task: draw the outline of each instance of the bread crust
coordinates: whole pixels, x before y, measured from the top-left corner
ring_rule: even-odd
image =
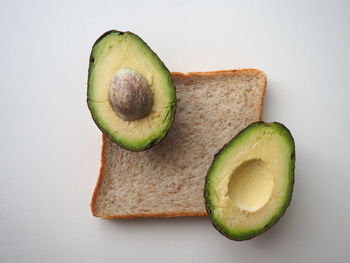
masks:
[[[92,213],[95,217],[98,217],[109,220],[116,219],[146,218],[161,218],[176,217],[199,216],[208,216],[207,212],[184,212],[174,213],[170,212],[147,214],[137,213],[133,214],[123,215],[118,215],[104,216],[98,215],[95,207],[97,196],[99,195],[100,187],[102,184],[103,177],[105,166],[105,154],[107,146],[106,145],[107,137],[102,133],[102,142],[101,161],[101,165],[97,182],[95,187],[90,205]],[[250,72],[259,74],[263,74],[264,78],[263,90],[261,98],[260,111],[259,121],[263,120],[262,119],[262,113],[263,99],[265,95],[266,91],[267,80],[266,75],[263,71],[256,69],[235,69],[231,70],[225,70],[202,72],[190,72],[186,73],[176,72],[171,72],[171,77],[182,77],[205,76],[211,76],[221,74],[229,74],[241,72]]]
[[[265,77],[266,80],[266,76],[264,72],[258,69],[248,68],[246,69],[240,69],[222,70],[215,71],[197,72],[189,72],[185,73],[179,72],[171,72],[171,75],[174,76],[190,77],[197,76],[210,76],[227,73],[228,74],[232,73],[245,72],[253,72],[261,74],[263,74]]]
[[[106,136],[102,133],[102,143],[101,160],[101,164],[99,174],[96,185],[94,189],[93,195],[92,198],[90,205],[92,213],[94,216],[98,216],[96,210],[95,204],[98,194],[99,194],[100,186],[102,183],[103,176],[105,167],[105,160],[106,144],[106,140],[107,140]]]

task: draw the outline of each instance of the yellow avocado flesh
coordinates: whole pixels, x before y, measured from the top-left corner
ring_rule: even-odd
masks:
[[[92,52],[93,60],[93,65],[90,65],[88,88],[88,101],[89,107],[95,120],[103,131],[106,132],[107,136],[126,146],[141,149],[164,135],[171,124],[175,102],[175,92],[170,78],[170,74],[156,55],[149,48],[144,42],[135,35],[130,33],[118,34],[120,33],[112,33],[107,35],[95,45]],[[142,74],[149,84],[153,94],[153,99],[154,103],[150,112],[146,117],[132,121],[126,121],[121,118],[113,111],[108,99],[108,93],[111,81],[117,71],[123,68],[130,68]]]
[[[235,170],[232,174],[230,179],[227,185],[228,191],[227,189],[228,195],[232,203],[237,207],[248,212],[255,212],[266,204],[270,198],[272,193],[273,187],[273,177],[265,162],[259,159],[252,159],[252,160],[244,162],[238,167]]]
[[[263,230],[274,218],[278,218],[285,205],[290,201],[293,177],[291,174],[291,158],[293,158],[294,149],[289,138],[285,139],[285,134],[278,129],[264,124],[259,123],[249,130],[238,136],[233,143],[224,149],[214,161],[211,169],[207,177],[206,187],[209,211],[213,218],[214,224],[216,223],[228,233],[233,235],[234,239],[239,239],[241,235],[245,237],[253,236]]]

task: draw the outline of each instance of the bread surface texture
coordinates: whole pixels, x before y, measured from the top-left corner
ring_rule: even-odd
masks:
[[[177,104],[174,122],[166,138],[153,148],[140,152],[132,152],[119,147],[103,135],[102,157],[100,173],[91,203],[92,215],[106,219],[144,217],[162,217],[203,216],[207,215],[203,195],[205,177],[215,154],[234,136],[242,129],[252,122],[262,120],[262,107],[266,86],[266,77],[263,72],[253,69],[187,73],[172,73],[172,78],[176,88]]]

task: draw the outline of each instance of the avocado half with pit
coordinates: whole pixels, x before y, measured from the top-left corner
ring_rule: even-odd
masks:
[[[291,201],[294,181],[295,153],[295,143],[289,130],[282,124],[276,122],[270,123],[256,122],[244,129],[217,153],[208,172],[205,183],[204,195],[206,203],[206,209],[215,228],[229,239],[238,240],[246,240],[261,234],[272,226],[284,213]]]
[[[92,116],[96,124],[109,139],[127,149],[135,151],[144,150],[154,145],[164,138],[171,126],[174,116],[176,101],[175,89],[169,71],[158,57],[143,40],[134,33],[112,30],[105,33],[97,40],[93,46],[90,57],[88,77],[87,102]]]

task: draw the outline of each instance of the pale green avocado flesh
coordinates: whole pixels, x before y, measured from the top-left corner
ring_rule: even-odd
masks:
[[[121,32],[113,30],[105,33],[94,44],[91,52],[90,59],[88,79],[87,102],[92,116],[96,124],[108,138],[126,149],[137,151],[144,150],[154,145],[164,138],[171,126],[174,116],[176,101],[175,89],[171,79],[170,73],[163,63],[158,57],[141,38],[130,32]],[[151,110],[148,109],[147,115],[135,120],[126,120],[117,115],[109,100],[109,93],[110,85],[116,73],[124,69],[130,69],[141,74],[147,82],[153,96],[152,101]]]
[[[270,123],[256,122],[244,129],[219,151],[215,157],[206,177],[204,194],[207,211],[215,228],[231,240],[246,240],[261,234],[272,226],[284,213],[291,201],[294,181],[295,153],[295,146],[293,138],[289,130],[282,124],[276,122]]]

